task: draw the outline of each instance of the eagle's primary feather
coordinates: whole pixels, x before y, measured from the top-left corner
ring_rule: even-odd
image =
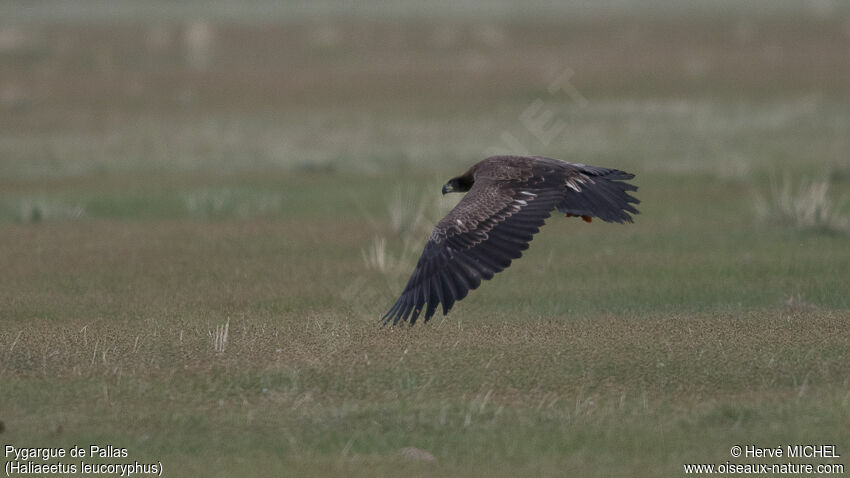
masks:
[[[619,170],[575,164],[538,156],[494,156],[477,163],[464,174],[452,179],[444,186],[443,191],[469,191],[464,198],[436,225],[412,274],[400,297],[383,318],[384,322],[395,324],[406,321],[413,325],[425,308],[424,321],[428,321],[440,305],[444,315],[471,290],[509,266],[513,260],[519,258],[554,209],[571,216],[579,216],[588,221],[593,217],[609,222],[632,222],[631,214],[639,213],[633,205],[640,201],[627,193],[638,189],[625,181],[635,176]]]

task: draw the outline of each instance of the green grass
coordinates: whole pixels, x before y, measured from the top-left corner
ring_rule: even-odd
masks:
[[[25,329],[14,352],[4,358],[17,377],[2,390],[8,395],[8,439],[15,443],[64,444],[90,441],[120,444],[137,456],[162,460],[169,472],[180,474],[214,469],[226,476],[247,465],[258,472],[281,473],[294,467],[310,473],[365,474],[402,465],[398,450],[410,445],[431,451],[438,463],[411,466],[420,472],[509,475],[525,468],[540,474],[558,474],[564,467],[582,474],[601,474],[645,468],[645,474],[676,474],[682,462],[723,460],[730,445],[755,441],[769,445],[801,441],[847,442],[847,391],[841,384],[846,376],[846,314],[776,311],[736,314],[674,315],[599,317],[589,320],[524,319],[476,314],[459,324],[402,331],[375,330],[371,321],[330,313],[309,314],[296,322],[266,312],[232,317],[229,343],[224,353],[215,354],[207,332],[215,322],[207,315],[168,320],[102,320],[57,327],[46,338],[38,324]]]
[[[23,26],[24,42],[0,33],[0,417],[2,443],[22,446],[112,445],[129,449],[127,462],[161,462],[169,476],[680,476],[685,463],[725,463],[732,445],[834,444],[844,457],[850,444],[850,296],[848,235],[841,230],[761,220],[758,197],[771,198],[772,178],[790,176],[798,184],[829,177],[831,188],[822,200],[839,219],[850,215],[842,195],[850,183],[847,85],[846,28],[841,18],[771,17],[668,20],[622,16],[606,21],[592,16],[570,21],[494,20],[490,26],[460,19],[453,37],[439,22],[350,19],[333,24],[325,39],[310,36],[315,24],[215,23],[215,59],[200,72],[186,63],[175,24],[171,47],[150,40],[163,32],[147,24]],[[552,217],[522,259],[455,306],[450,316],[411,328],[380,328],[378,319],[396,299],[413,264],[376,271],[362,259],[376,237],[385,239],[388,257],[410,256],[409,217],[391,218],[392,212],[413,215],[421,197],[426,223],[454,200],[439,197],[439,185],[503,143],[504,131],[535,153],[635,172],[641,213],[630,226]],[[556,140],[544,145],[522,125],[521,113],[537,98],[569,126]],[[548,72],[571,67],[586,105],[547,92]],[[405,457],[407,446],[430,452],[433,462]],[[227,324],[227,341],[214,337]]]
[[[132,214],[129,219],[92,219],[4,225],[2,240],[10,272],[0,282],[9,297],[0,310],[6,324],[0,336],[6,440],[15,443],[113,443],[129,448],[133,456],[161,460],[172,474],[232,474],[244,466],[261,473],[360,475],[394,474],[405,468],[416,474],[561,474],[676,474],[681,463],[728,460],[727,448],[736,443],[847,442],[848,298],[846,237],[764,226],[733,207],[747,199],[746,189],[734,183],[719,189],[702,183],[649,177],[641,183],[642,213],[634,225],[616,226],[553,218],[521,261],[457,305],[450,317],[410,329],[381,329],[376,321],[397,295],[404,278],[365,270],[360,253],[375,232],[358,212],[342,220],[332,212],[346,209],[347,194],[327,195],[325,190],[368,192],[374,179],[338,176],[312,180],[312,198],[323,201],[313,218],[296,208],[247,219],[195,218],[177,203],[166,218]],[[408,463],[398,451],[407,445],[430,451],[437,463]],[[211,334],[229,319],[229,338],[223,353],[215,353]],[[694,200],[670,204],[661,196],[686,194]],[[720,211],[704,212],[701,199],[713,198]],[[382,208],[366,205],[379,218]]]

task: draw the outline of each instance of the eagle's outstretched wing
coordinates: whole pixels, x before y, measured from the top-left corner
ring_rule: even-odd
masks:
[[[554,209],[573,215],[598,217],[609,222],[632,222],[627,212],[638,213],[631,204],[639,201],[626,193],[637,188],[620,180],[631,179],[633,175],[615,170],[576,165],[546,158],[528,158],[529,168],[516,169],[515,178],[496,174],[488,176],[486,170],[479,170],[472,187],[461,201],[436,225],[412,274],[400,297],[383,318],[385,324],[409,321],[413,325],[425,307],[424,319],[428,322],[440,304],[444,315],[471,290],[509,266],[513,260],[519,258]]]

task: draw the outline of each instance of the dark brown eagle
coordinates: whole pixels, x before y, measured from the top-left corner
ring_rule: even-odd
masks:
[[[413,325],[425,307],[425,322],[432,317],[440,303],[444,315],[471,290],[509,266],[513,260],[519,258],[554,208],[570,217],[580,217],[588,223],[594,216],[606,222],[632,222],[631,214],[639,213],[633,205],[640,201],[627,193],[639,188],[624,181],[632,179],[634,175],[619,170],[576,164],[539,156],[494,156],[480,161],[463,174],[448,181],[441,192],[468,192],[462,200],[436,225],[412,274],[400,297],[382,319],[384,324],[408,321]]]

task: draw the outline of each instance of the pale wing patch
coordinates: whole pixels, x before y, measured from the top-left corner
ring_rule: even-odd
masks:
[[[581,192],[582,190],[580,186],[587,183],[594,184],[593,180],[587,176],[583,174],[579,174],[577,175],[568,177],[566,181],[565,180],[565,185],[570,188],[577,192]]]

